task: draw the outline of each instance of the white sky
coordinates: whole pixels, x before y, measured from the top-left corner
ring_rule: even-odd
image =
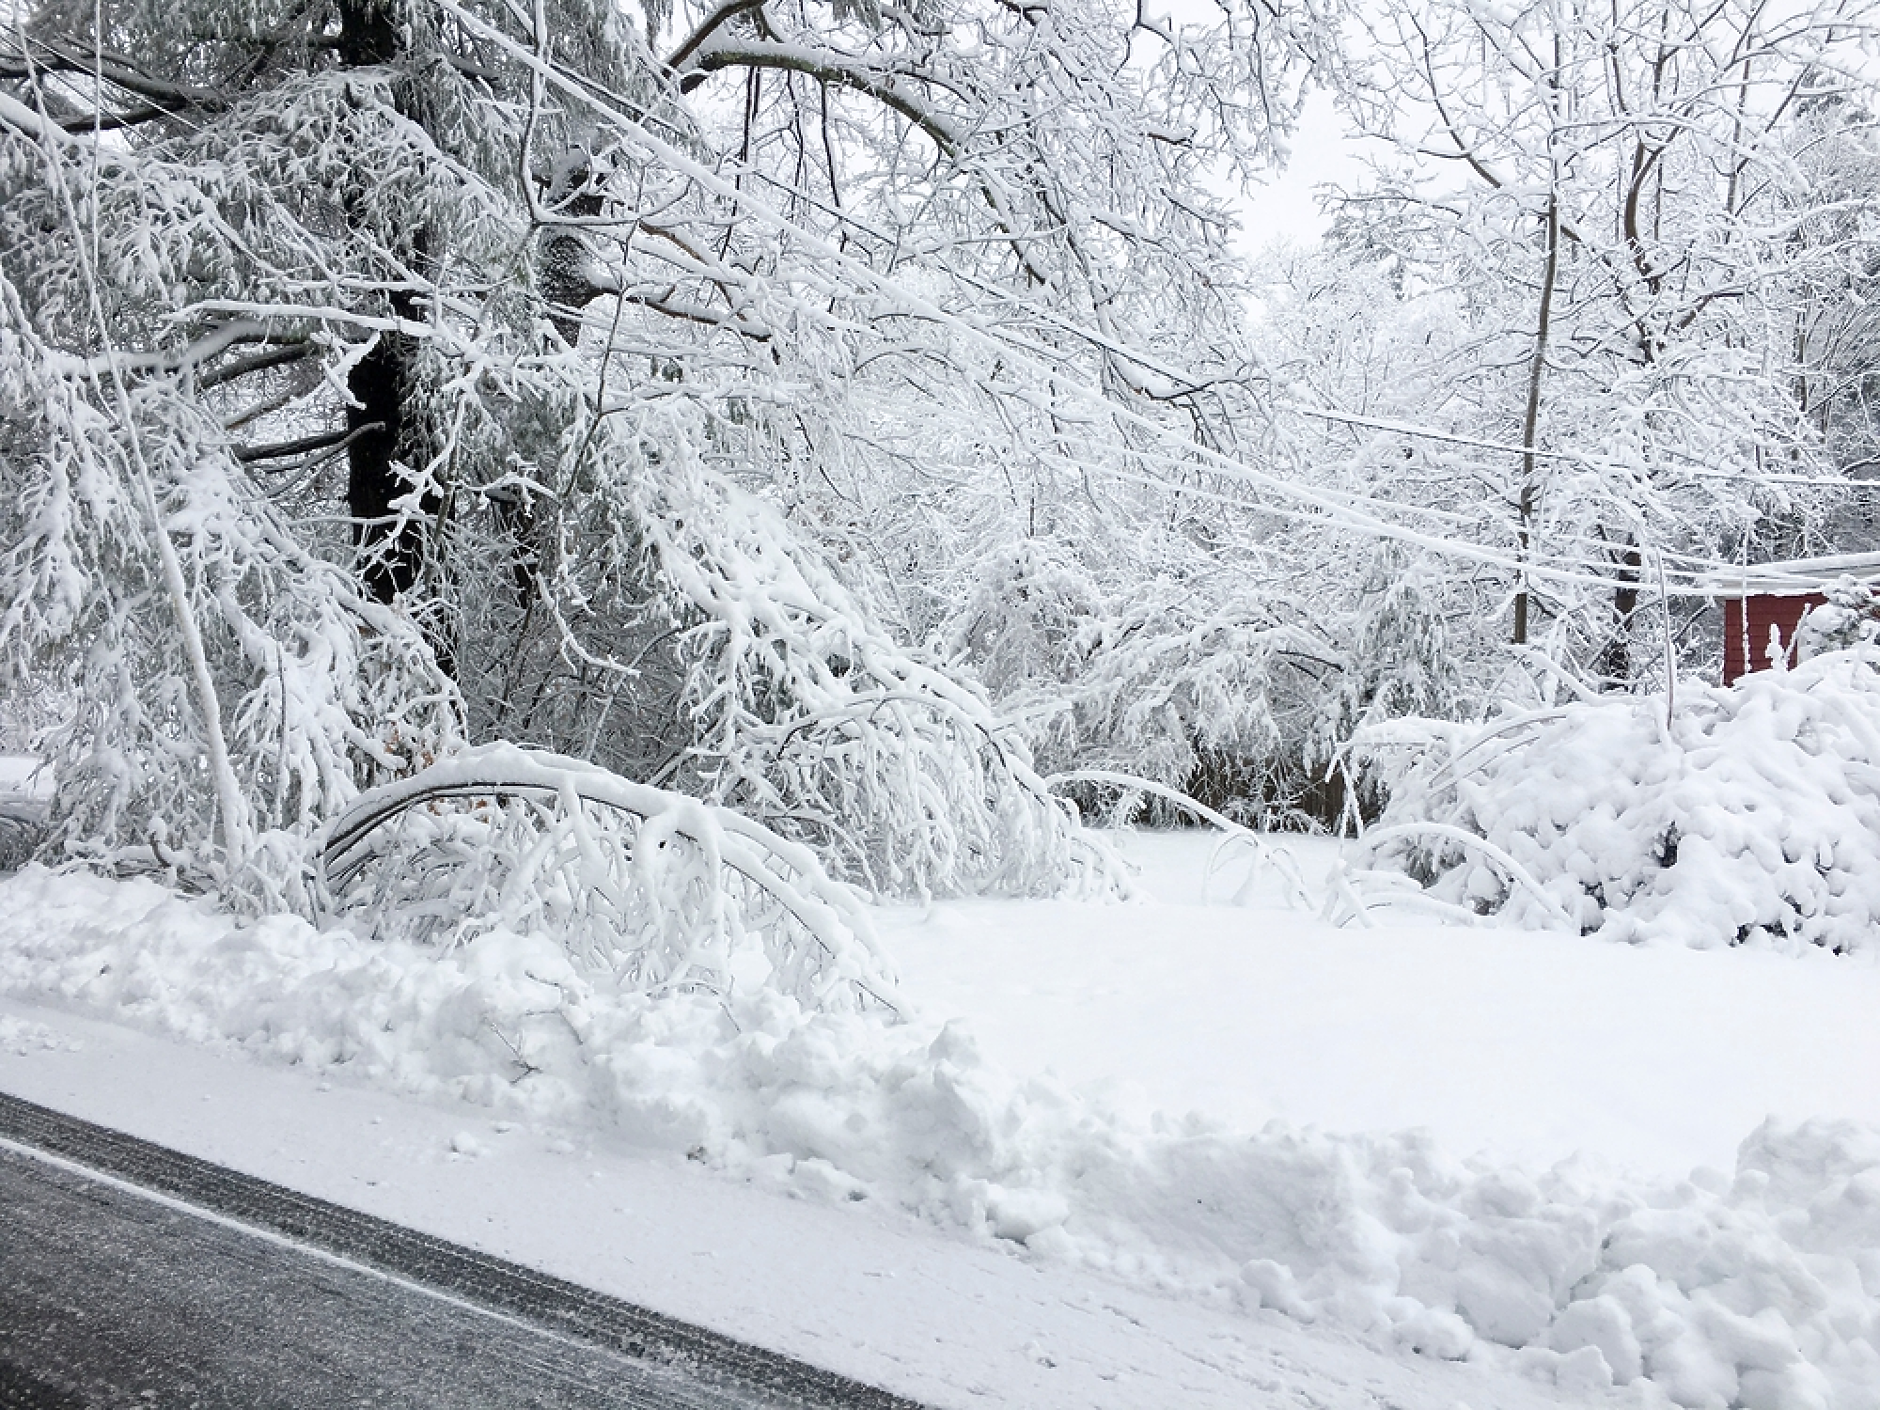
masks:
[[[1332,182],[1355,188],[1367,173],[1329,95],[1316,91],[1310,95],[1293,138],[1291,158],[1287,169],[1243,204],[1241,249],[1250,256],[1274,240],[1285,238],[1306,244],[1324,235],[1330,220],[1320,212],[1316,189]]]

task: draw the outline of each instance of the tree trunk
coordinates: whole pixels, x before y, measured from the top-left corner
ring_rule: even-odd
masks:
[[[339,0],[338,7],[342,28],[336,45],[340,62],[347,67],[360,67],[391,63],[400,56],[401,42],[395,11],[395,0]]]
[[[348,447],[348,499],[359,580],[369,598],[387,604],[417,587],[426,564],[426,521],[435,519],[442,507],[436,490],[428,490],[417,507],[401,504],[416,486],[412,467],[428,462],[429,447],[418,418],[409,414],[417,343],[408,333],[384,332],[348,377],[348,430],[358,434]],[[353,68],[392,64],[402,57],[402,40],[396,12],[397,0],[339,0],[341,27],[337,48],[342,63]],[[455,653],[445,630],[426,622],[426,633],[442,670],[455,675]],[[405,290],[391,295],[391,312],[402,321],[419,322],[424,311],[419,297]],[[427,233],[421,226],[409,235],[402,252],[409,267],[421,271],[426,265]]]
[[[349,374],[348,389],[354,404],[348,411],[348,430],[358,434],[349,447],[348,501],[360,579],[369,597],[386,604],[415,587],[424,566],[423,527],[410,515],[400,521],[398,503],[413,488],[401,465],[399,452],[406,447],[406,404],[413,349],[408,335],[387,332]],[[430,496],[423,507],[427,515],[436,511],[435,496]]]
[[[1613,620],[1610,634],[1600,652],[1598,670],[1606,689],[1623,689],[1631,680],[1630,639],[1631,624],[1638,605],[1638,584],[1642,567],[1642,556],[1636,543],[1628,538],[1619,552],[1617,582],[1613,595]]]
[[[1563,63],[1563,43],[1557,32],[1553,39],[1554,65],[1548,76],[1550,183],[1543,223],[1543,277],[1525,400],[1522,439],[1522,480],[1517,499],[1519,558],[1522,572],[1514,603],[1513,644],[1526,645],[1530,630],[1530,593],[1528,565],[1532,547],[1532,527],[1539,491],[1536,450],[1543,381],[1551,329],[1552,309],[1558,275],[1561,235],[1559,201],[1560,160],[1554,150],[1559,118],[1559,76]]]
[[[563,341],[571,348],[578,346],[581,324],[581,309],[601,295],[617,289],[597,280],[595,254],[578,225],[549,223],[542,233],[537,248],[537,288],[548,305],[550,321]],[[571,221],[595,218],[604,212],[604,200],[592,162],[584,152],[572,151],[562,156],[547,178],[546,202],[551,222],[556,216]]]
[[[1560,230],[1557,194],[1550,193],[1544,220],[1545,258],[1535,340],[1530,365],[1523,425],[1522,482],[1517,501],[1519,558],[1522,566],[1522,578],[1515,597],[1513,643],[1525,645],[1529,638],[1530,594],[1527,578],[1527,565],[1531,551],[1532,525],[1539,489],[1536,452],[1542,385],[1551,328],[1552,305],[1558,273]]]

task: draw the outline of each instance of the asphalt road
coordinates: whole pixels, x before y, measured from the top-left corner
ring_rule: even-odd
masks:
[[[788,1406],[857,1410],[920,1410],[911,1402],[496,1259],[229,1172],[0,1094],[0,1408],[41,1410],[323,1410],[327,1407],[644,1407],[648,1410],[742,1410]]]

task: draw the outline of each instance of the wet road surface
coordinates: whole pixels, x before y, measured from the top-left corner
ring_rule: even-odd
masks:
[[[908,1401],[499,1260],[254,1180],[0,1094],[0,1406],[10,1410],[323,1410],[327,1407],[644,1407],[649,1410],[741,1410],[785,1406],[865,1410],[920,1410]]]

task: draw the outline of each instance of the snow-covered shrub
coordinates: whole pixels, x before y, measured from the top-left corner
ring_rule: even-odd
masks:
[[[1851,951],[1873,949],[1880,922],[1880,793],[1880,650],[1864,647],[1822,655],[1794,670],[1755,673],[1722,690],[1683,680],[1669,709],[1664,694],[1586,700],[1472,727],[1411,720],[1362,731],[1353,752],[1389,786],[1390,805],[1364,841],[1375,860],[1422,883],[1427,899],[1531,926],[1573,927],[1628,942],[1660,936],[1701,948],[1750,942]]]
[[[1849,576],[1844,576],[1826,588],[1826,601],[1805,613],[1795,632],[1795,650],[1797,658],[1804,661],[1827,652],[1875,643],[1880,637],[1880,599],[1870,587]]]
[[[41,827],[33,820],[17,816],[0,808],[0,874],[13,872],[26,863],[41,843]]]
[[[336,911],[379,937],[450,949],[495,932],[548,938],[585,972],[647,995],[699,991],[725,995],[739,982],[781,993],[815,1009],[868,1006],[894,1011],[893,981],[876,952],[866,914],[846,888],[828,879],[812,853],[733,813],[613,775],[582,761],[496,744],[472,749],[360,797],[333,825],[323,847],[324,877]]]

